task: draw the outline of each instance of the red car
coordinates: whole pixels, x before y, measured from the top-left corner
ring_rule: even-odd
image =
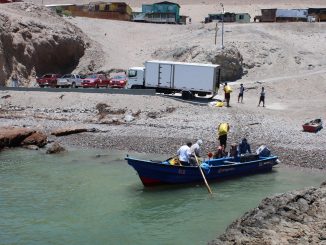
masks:
[[[103,74],[93,74],[85,77],[82,82],[81,85],[83,88],[93,88],[106,87],[106,89],[109,85],[109,79]]]
[[[38,84],[41,88],[46,87],[57,87],[57,80],[62,76],[59,74],[45,74],[40,78],[36,78],[36,80]]]
[[[112,77],[111,78],[109,84],[110,88],[124,88],[126,86],[127,82],[127,78],[125,74],[119,74],[121,75],[116,75]]]

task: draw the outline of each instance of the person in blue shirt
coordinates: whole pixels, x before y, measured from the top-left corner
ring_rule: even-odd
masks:
[[[243,138],[241,143],[239,144],[238,148],[238,152],[241,156],[241,154],[251,153],[251,149],[249,143],[248,143],[246,138]]]

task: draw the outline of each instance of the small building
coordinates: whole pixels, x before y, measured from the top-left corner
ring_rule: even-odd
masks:
[[[251,18],[250,14],[246,13],[236,13],[236,20],[234,20],[238,23],[249,23]]]
[[[141,13],[137,13],[136,16],[134,14],[134,21],[138,21],[156,23],[180,23],[181,18],[180,15],[180,5],[178,4],[166,1],[162,1],[164,2],[160,2],[152,4],[143,4],[142,7],[142,11]]]
[[[326,21],[326,8],[309,8],[308,11],[308,15],[311,16],[315,17],[316,21],[321,22],[322,22]]]
[[[0,4],[3,3],[9,3],[18,2],[22,2],[22,0],[0,0]]]
[[[66,10],[70,12],[72,16],[84,17],[95,18],[106,19],[121,20],[130,21],[132,18],[132,10],[130,6],[123,2],[92,2],[88,4],[79,5],[73,4],[58,4],[46,5],[47,7],[54,8],[60,8]]]
[[[255,16],[254,18],[254,22],[258,21],[259,22],[276,22],[276,10],[278,9],[274,8],[272,9],[261,9],[261,15]]]
[[[226,12],[223,14],[224,13],[213,14],[209,14],[208,17],[205,18],[205,23],[216,21],[222,22],[222,20],[225,22],[233,22],[246,23],[250,22],[250,15],[247,13],[234,13]]]
[[[301,21],[306,22],[308,17],[308,9],[277,9],[276,12],[276,22],[296,22]]]

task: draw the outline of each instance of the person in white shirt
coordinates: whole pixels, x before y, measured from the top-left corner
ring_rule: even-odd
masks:
[[[181,164],[182,165],[186,166],[190,166],[191,149],[189,148],[193,145],[191,144],[193,143],[189,142],[185,145],[181,146],[177,152],[178,157]]]

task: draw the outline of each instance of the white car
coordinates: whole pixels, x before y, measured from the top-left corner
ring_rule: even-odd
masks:
[[[81,75],[73,74],[66,74],[57,80],[57,87],[69,87],[76,88],[81,87],[82,80],[80,76]]]

